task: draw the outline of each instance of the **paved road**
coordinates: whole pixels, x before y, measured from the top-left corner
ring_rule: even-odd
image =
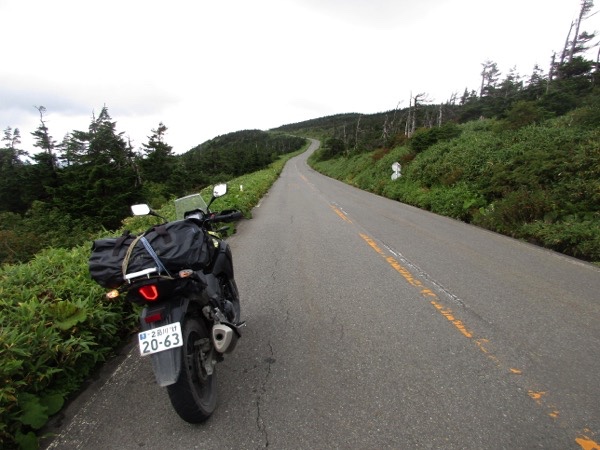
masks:
[[[171,409],[165,392],[155,385],[148,360],[138,357],[136,349],[127,348],[109,369],[106,382],[97,382],[68,410],[49,448],[56,449],[320,449],[331,448],[354,449],[599,449],[600,425],[600,269],[582,262],[364,192],[322,176],[307,167],[305,154],[290,161],[276,184],[253,213],[254,219],[240,223],[238,234],[231,239],[247,328],[235,352],[219,368],[219,405],[213,417],[204,425],[184,424]]]

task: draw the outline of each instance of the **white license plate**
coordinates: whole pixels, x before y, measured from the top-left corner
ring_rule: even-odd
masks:
[[[180,323],[176,322],[158,328],[152,329],[138,333],[139,344],[141,355],[144,356],[159,352],[178,347],[183,345],[182,333]]]

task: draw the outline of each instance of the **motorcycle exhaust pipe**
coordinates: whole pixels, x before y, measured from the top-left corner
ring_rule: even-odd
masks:
[[[212,340],[215,348],[217,352],[222,353],[229,353],[234,350],[237,343],[238,338],[238,334],[232,328],[227,325],[223,324],[215,324],[212,329]]]

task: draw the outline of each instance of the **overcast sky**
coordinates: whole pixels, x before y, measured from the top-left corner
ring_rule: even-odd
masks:
[[[165,139],[178,154],[221,134],[246,129],[266,129],[342,112],[374,113],[408,105],[410,93],[426,92],[435,103],[445,101],[455,92],[461,95],[465,88],[479,90],[481,63],[488,59],[496,62],[504,75],[515,65],[518,73],[528,78],[536,62],[547,72],[552,52],[562,50],[570,24],[579,12],[581,0],[271,0],[101,0],[0,0],[0,40],[3,44],[3,60],[0,66],[0,128],[20,128],[23,150],[33,151],[31,135],[40,122],[35,106],[44,105],[50,133],[58,143],[72,130],[87,130],[93,114],[106,105],[118,128],[139,148],[161,121],[169,128]],[[583,23],[587,32],[600,31],[600,13]]]

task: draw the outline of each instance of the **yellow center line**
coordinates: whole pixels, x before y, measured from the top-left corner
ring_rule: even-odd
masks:
[[[346,214],[345,214],[340,210],[334,206],[332,205],[330,205],[331,209],[341,218],[348,223],[352,223],[352,221],[348,218]]]
[[[582,435],[582,436],[576,439],[576,443],[580,445],[582,449],[587,450],[600,450],[600,444],[597,443],[592,440],[588,437],[584,435]]]
[[[419,289],[420,294],[428,300],[433,307],[455,327],[461,334],[470,339],[473,339],[478,349],[494,362],[496,366],[503,370],[506,369],[499,359],[485,347],[489,341],[486,339],[475,339],[473,334],[460,319],[456,317],[452,310],[443,305],[440,301],[437,294],[428,288],[407,269],[400,264],[395,258],[388,256],[377,244],[372,238],[365,234],[360,233],[361,238],[375,251],[385,259],[391,267],[395,269],[409,284]],[[547,392],[528,390],[529,397],[534,400],[536,404],[548,410],[548,415],[554,419],[558,419],[559,412],[554,405],[543,403],[542,398]],[[590,434],[591,430],[585,428],[575,440],[580,447],[585,450],[600,450],[600,445],[589,438],[586,434]],[[508,368],[509,373],[516,375],[522,375],[522,370],[517,368]],[[343,213],[336,208],[332,206],[332,209],[345,220],[350,221]]]
[[[364,234],[359,235],[379,254],[383,256],[390,266],[396,270],[411,285],[419,288],[421,295],[427,298],[440,314],[444,316],[449,321],[466,337],[471,338],[472,334],[461,321],[455,318],[452,311],[444,306],[439,302],[437,294],[431,290],[423,286],[423,284],[419,279],[415,278],[409,270],[404,267],[394,258],[390,256],[385,256],[384,252],[376,243],[372,238]]]

